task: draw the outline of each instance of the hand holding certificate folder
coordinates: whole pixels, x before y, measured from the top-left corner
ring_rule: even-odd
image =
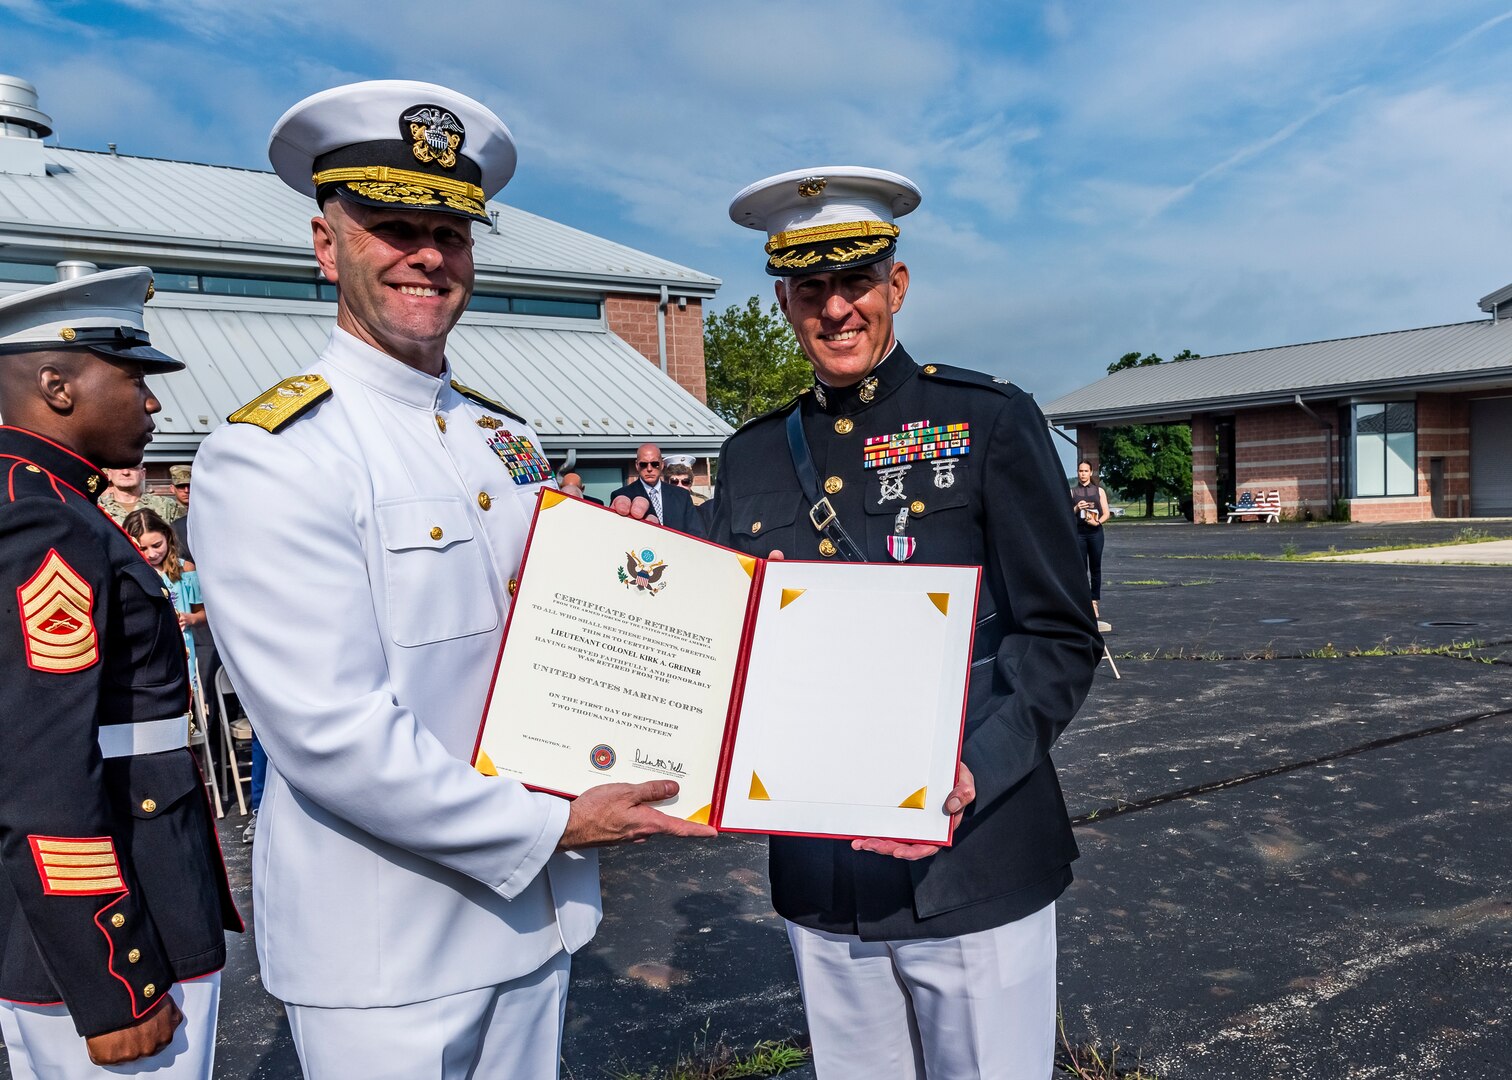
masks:
[[[953,822],[944,807],[956,781],[979,568],[766,561],[619,515],[553,491],[542,492],[475,754],[477,768],[571,797],[610,781],[677,780],[681,790],[662,810],[726,830],[949,844]]]

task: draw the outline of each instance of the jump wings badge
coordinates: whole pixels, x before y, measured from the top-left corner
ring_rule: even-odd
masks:
[[[422,164],[436,163],[445,169],[452,169],[458,161],[457,153],[465,137],[465,129],[450,111],[433,104],[414,105],[401,119],[401,131],[407,124],[407,135],[411,141],[411,153]]]
[[[665,588],[668,583],[659,579],[667,568],[666,562],[657,559],[652,549],[644,549],[638,553],[631,551],[626,552],[626,565],[618,569],[618,578],[625,587],[647,592],[653,596]]]

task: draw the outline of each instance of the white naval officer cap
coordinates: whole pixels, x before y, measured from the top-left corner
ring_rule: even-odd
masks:
[[[143,305],[153,296],[152,271],[146,267],[126,267],[36,287],[0,299],[0,355],[63,349],[87,349],[106,357],[138,362],[146,373],[162,373],[182,370],[186,365],[152,347],[143,320]]]
[[[510,130],[497,115],[476,100],[436,84],[405,80],[375,80],[340,86],[314,94],[293,105],[272,127],[268,154],[274,170],[292,189],[322,200],[331,192],[369,206],[443,212],[489,224],[485,203],[512,178],[518,157]]]
[[[768,233],[766,271],[775,277],[848,269],[880,261],[893,255],[899,230],[894,221],[917,208],[922,196],[914,182],[894,172],[859,166],[823,166],[778,174],[756,182],[739,191],[730,204],[729,215],[737,224]]]

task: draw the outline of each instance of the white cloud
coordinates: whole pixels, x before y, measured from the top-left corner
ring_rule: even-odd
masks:
[[[443,32],[396,31],[364,1],[122,0],[150,31],[84,26],[86,5],[0,0],[17,29],[0,39],[0,69],[35,81],[66,143],[263,167],[267,128],[299,96],[354,78],[413,77],[451,83],[496,107],[521,141],[521,167],[508,201],[725,278],[715,309],[771,292],[756,234],[728,222],[727,199],[751,179],[795,167],[848,161],[896,169],[921,183],[924,206],[904,222],[903,253],[916,274],[900,330],[916,354],[1009,374],[1046,400],[1096,377],[1127,349],[1210,353],[1475,317],[1474,299],[1512,279],[1504,253],[1512,236],[1512,131],[1503,120],[1512,85],[1512,16],[1487,0],[1359,0],[1319,6],[1304,0],[1014,4],[779,0],[761,5],[579,2],[564,4],[453,3]],[[66,53],[43,17],[74,19]]]

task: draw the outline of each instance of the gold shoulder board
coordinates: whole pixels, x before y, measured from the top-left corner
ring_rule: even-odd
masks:
[[[509,409],[498,401],[453,379],[451,383],[452,388],[466,398],[495,411],[510,417],[525,425],[527,422],[524,417]]]
[[[332,388],[320,375],[309,374],[292,377],[281,382],[228,416],[228,423],[252,423],[270,432],[277,432],[310,408],[332,394]]]

